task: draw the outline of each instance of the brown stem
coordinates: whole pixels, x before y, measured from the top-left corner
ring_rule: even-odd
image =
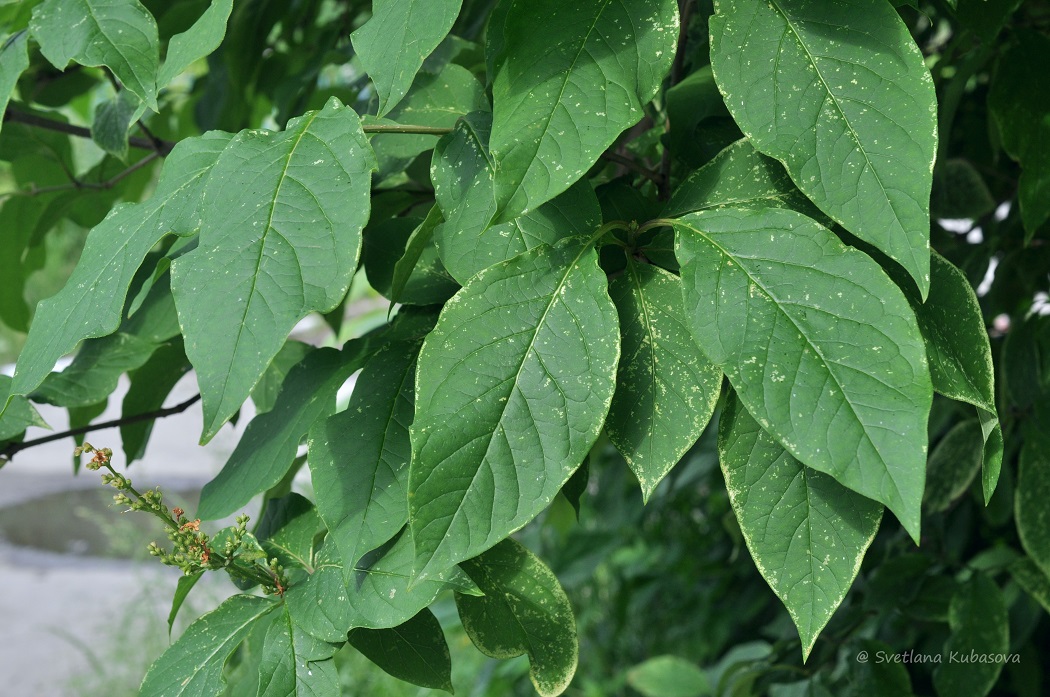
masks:
[[[642,175],[659,186],[661,183],[661,178],[659,174],[648,169],[641,164],[632,159],[614,152],[606,151],[600,156],[606,160],[623,166]]]
[[[669,77],[668,89],[676,85],[681,79],[684,68],[685,57],[689,25],[693,4],[690,0],[679,0],[680,14],[680,33],[676,50]],[[659,193],[662,200],[668,199],[670,195],[671,154],[669,150],[665,147],[661,160],[660,167]],[[669,123],[664,125],[669,129]]]
[[[4,114],[3,122],[17,123],[85,138],[92,138],[90,129],[22,112],[9,107]],[[128,142],[131,147],[157,151],[155,144],[146,138],[129,137]],[[164,149],[163,154],[167,154],[175,144],[166,141],[160,141]]]
[[[131,416],[100,423],[92,424],[43,437],[19,443],[12,443],[6,446],[0,453],[0,458],[9,461],[19,452],[28,448],[66,438],[91,432],[160,418],[181,413],[200,400],[202,395],[198,394],[193,397],[177,405]]]

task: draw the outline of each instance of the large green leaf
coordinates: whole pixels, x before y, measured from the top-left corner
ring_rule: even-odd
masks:
[[[673,217],[700,210],[729,206],[739,208],[789,208],[805,212],[813,206],[795,186],[780,163],[763,155],[746,139],[741,139],[724,149],[707,164],[689,175],[674,192],[664,211],[664,216]]]
[[[1046,504],[1050,491],[1050,441],[1040,432],[1036,434],[1036,428],[1030,428],[1021,452],[1015,498],[1015,519],[1021,543],[1028,555],[1042,570],[1044,574],[1050,575],[1050,508]]]
[[[28,32],[23,30],[8,37],[0,44],[0,114],[5,114],[9,100],[19,77],[29,64],[27,47],[28,37]]]
[[[793,211],[770,209],[755,211],[725,209],[692,213],[676,221],[678,259],[681,263],[687,314],[699,345],[730,380],[749,412],[801,463],[831,475],[844,485],[891,508],[914,539],[918,541],[927,445],[926,425],[932,397],[929,371],[916,320],[905,296],[870,257],[844,245],[824,227]]]
[[[720,394],[722,375],[705,357],[693,338],[685,316],[680,278],[657,267],[629,260],[626,272],[611,282],[609,291],[619,313],[622,348],[617,375],[617,386],[606,424],[609,437],[638,479],[642,489],[643,501],[647,501],[661,480],[698,439],[709,421]]]
[[[254,496],[277,484],[285,474],[295,458],[298,446],[315,422],[325,418],[336,410],[336,392],[355,370],[359,369],[363,361],[363,342],[351,342],[343,352],[328,348],[318,349],[310,353],[288,373],[273,409],[253,419],[223,469],[202,490],[198,515],[205,520],[222,518],[247,505]]]
[[[804,660],[808,656],[818,636],[844,598],[857,575],[865,553],[879,527],[884,507],[846,488],[827,475],[802,465],[760,427],[734,395],[726,403],[719,422],[719,458],[733,508],[750,553],[763,577],[785,605],[800,634]]]
[[[86,342],[71,364],[61,372],[50,374],[32,395],[34,401],[69,407],[82,407],[95,404],[109,396],[116,388],[119,377],[126,372],[140,367],[146,363],[157,347],[154,343],[134,335],[119,332],[103,338]]]
[[[447,35],[459,13],[462,0],[375,0],[372,9],[372,17],[350,35],[354,49],[375,85],[379,100],[379,116],[386,114],[405,96],[424,61]]]
[[[354,112],[332,98],[323,109],[290,121],[285,132],[243,131],[234,138],[216,161],[213,176],[203,200],[199,247],[172,262],[172,285],[189,359],[195,367],[203,399],[204,422],[201,442],[207,442],[241,405],[285,341],[292,327],[310,311],[328,311],[344,297],[360,253],[361,231],[368,216],[371,173],[376,163]]]
[[[169,41],[165,58],[157,77],[157,87],[162,89],[196,61],[210,54],[218,48],[226,32],[226,25],[233,7],[233,0],[213,0],[210,5],[194,24],[185,31],[172,37]]]
[[[918,47],[892,5],[884,0],[844,0],[834,3],[815,3],[804,0],[723,0],[710,21],[712,67],[733,116],[757,149],[783,162],[795,183],[818,207],[857,236],[877,246],[909,272],[924,298],[929,288],[929,204],[937,142],[936,100],[933,83]]]
[[[514,540],[506,539],[485,553],[462,564],[463,568],[486,595],[480,597],[457,594],[456,601],[465,631],[480,651],[491,657],[503,659],[527,654],[530,662],[530,678],[537,691],[545,697],[561,694],[568,686],[576,670],[579,651],[575,621],[571,605],[556,576],[540,559]]]
[[[312,502],[299,494],[293,492],[279,498],[267,501],[264,513],[258,524],[254,534],[262,547],[271,558],[276,558],[284,566],[297,566],[308,571],[312,570],[315,558],[317,535],[323,528],[321,520]]]
[[[349,568],[365,554],[393,538],[408,520],[408,475],[411,452],[409,429],[413,416],[413,395],[416,357],[422,342],[396,342],[379,351],[366,365],[356,381],[347,409],[317,424],[310,432],[310,467],[318,509],[329,530],[332,542]]]
[[[975,572],[972,578],[958,589],[950,601],[949,624],[952,633],[945,643],[943,654],[949,658],[934,667],[933,682],[939,697],[952,697],[965,694],[980,697],[988,694],[997,681],[1010,648],[1009,621],[1006,604],[998,585],[982,572]],[[983,656],[1000,656],[999,660],[969,660],[972,654]]]
[[[338,672],[332,659],[324,654],[335,651],[335,647],[326,648],[319,656],[313,654],[320,642],[305,634],[296,626],[286,604],[267,629],[259,669],[260,675],[258,697],[297,697],[301,695],[313,697],[338,697],[342,694]]]
[[[1050,49],[1050,38],[1036,31],[1018,32],[1017,42],[1003,57],[988,97],[988,107],[1001,135],[1003,147],[1010,156],[1022,165],[1018,196],[1023,223],[1029,240],[1050,217],[1050,120],[1046,116],[1050,111],[1050,73],[1044,70],[1032,70],[1033,66],[1041,64]]]
[[[1013,562],[1009,568],[1012,578],[1050,614],[1050,579],[1037,564],[1027,557],[1022,557]]]
[[[138,0],[47,0],[34,9],[30,27],[43,55],[59,70],[64,70],[71,60],[86,66],[107,66],[124,86],[154,110],[158,109],[156,78],[159,61],[159,40],[156,20]]]
[[[506,222],[546,202],[578,180],[622,131],[643,117],[642,106],[654,96],[673,60],[680,27],[675,0],[590,0],[568,3],[557,0],[518,0],[510,4],[503,27],[502,58],[497,63],[493,87],[492,157],[496,164],[495,190],[498,209],[494,222]]]
[[[350,644],[390,675],[419,686],[453,692],[451,680],[451,659],[448,646],[439,623],[430,610],[424,608],[415,616],[397,627],[376,630],[361,628],[351,631],[348,638]]]
[[[37,387],[60,358],[71,350],[83,339],[108,335],[118,327],[122,317],[128,288],[136,271],[148,252],[169,233],[184,235],[195,233],[201,223],[200,195],[202,186],[220,152],[232,136],[219,132],[210,132],[201,137],[182,140],[166,159],[162,175],[152,198],[142,203],[120,205],[89,234],[78,264],[70,279],[58,294],[40,303],[14,375],[13,394],[25,394]]]
[[[278,605],[271,599],[245,595],[236,595],[227,599],[215,609],[196,620],[150,667],[140,688],[140,694],[152,697],[203,697],[207,695],[217,696],[223,692],[226,683],[223,673],[223,667],[230,656],[251,630],[255,623]]]
[[[454,131],[441,139],[435,149],[431,170],[436,199],[446,219],[435,231],[435,238],[442,261],[451,275],[463,284],[481,270],[545,243],[552,244],[563,237],[591,232],[601,224],[601,211],[593,190],[588,182],[580,182],[552,200],[515,220],[497,225],[489,224],[497,210],[494,195],[495,167],[488,152],[488,145],[491,117],[485,113],[472,113],[458,122]]]
[[[447,303],[420,356],[416,382],[416,412],[412,432],[413,454],[410,475],[410,522],[418,558],[417,570],[423,577],[482,552],[528,522],[548,504],[584,458],[599,433],[613,394],[619,347],[618,321],[589,238],[572,238],[553,247],[543,246],[481,272]]]

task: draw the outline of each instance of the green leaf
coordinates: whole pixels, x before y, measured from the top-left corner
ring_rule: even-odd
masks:
[[[622,348],[617,375],[617,387],[606,423],[609,437],[638,479],[642,489],[643,501],[647,501],[661,480],[697,440],[710,420],[721,391],[722,373],[705,358],[690,333],[684,311],[681,279],[659,268],[629,260],[626,272],[611,283],[609,291],[619,313]]]
[[[1018,197],[1027,240],[1050,218],[1050,120],[1045,118],[1050,109],[1050,74],[1041,70],[1032,70],[1032,66],[1041,64],[1042,59],[1050,49],[1050,38],[1034,31],[1017,32],[1017,42],[1003,56],[988,96],[988,108],[1000,134],[1003,147],[1010,156],[1022,165]]]
[[[289,372],[272,410],[253,419],[222,470],[202,490],[198,515],[205,520],[214,520],[230,514],[247,505],[254,496],[277,484],[291,466],[300,443],[314,423],[334,413],[337,390],[362,363],[362,341],[349,344],[342,352],[329,348],[322,348],[311,352]]]
[[[387,673],[397,678],[422,687],[443,690],[452,694],[451,671],[451,657],[441,626],[430,610],[423,609],[411,619],[396,627],[375,630],[359,628],[351,631],[348,638],[350,644]]]
[[[567,3],[555,0],[510,3],[504,24],[503,58],[497,64],[493,87],[492,157],[496,165],[495,188],[498,211],[493,222],[504,223],[545,203],[577,181],[621,132],[642,118],[644,105],[655,95],[673,60],[680,27],[675,0],[595,0],[591,2]]]
[[[191,574],[181,576],[178,581],[175,592],[173,596],[171,608],[167,617],[167,621],[169,640],[171,634],[174,622],[185,600],[193,588],[203,575],[205,571],[197,571]]]
[[[446,221],[435,230],[435,238],[442,261],[452,276],[463,285],[479,271],[545,243],[552,244],[568,235],[592,233],[601,223],[601,211],[590,183],[581,182],[528,214],[506,223],[490,226],[496,207],[494,196],[495,169],[487,149],[491,119],[487,113],[473,113],[458,122],[454,131],[441,139],[435,149],[430,175],[435,187],[435,197]]]
[[[157,76],[157,87],[162,88],[168,85],[180,74],[198,60],[209,55],[218,48],[226,32],[226,25],[233,6],[233,0],[213,0],[210,5],[194,24],[185,31],[172,37],[168,44],[166,56]]]
[[[271,558],[276,557],[284,567],[295,565],[310,571],[314,563],[315,539],[322,526],[321,520],[310,500],[294,492],[280,498],[268,501],[263,515],[255,531],[255,535],[264,549]]]
[[[1046,504],[1050,491],[1050,450],[1045,436],[1033,428],[1028,430],[1021,452],[1015,492],[1015,519],[1018,533],[1023,547],[1028,555],[1042,570],[1044,574],[1050,575],[1050,508]]]
[[[727,145],[740,138],[740,133],[728,112],[709,65],[696,70],[668,89],[665,96],[669,130],[662,140],[670,153],[690,167],[697,167],[706,163]]]
[[[156,78],[159,61],[159,41],[156,20],[138,0],[47,0],[33,10],[30,30],[40,46],[41,53],[59,70],[64,70],[71,60],[90,67],[107,66],[122,84],[154,110],[158,110]]]
[[[95,404],[109,396],[116,388],[119,377],[126,372],[140,367],[146,363],[158,345],[137,336],[118,332],[102,339],[86,342],[69,367],[61,372],[50,374],[32,396],[35,401],[66,407],[82,407]]]
[[[924,302],[912,288],[901,284],[914,310],[924,342],[934,390],[948,397],[974,405],[977,409],[983,432],[982,448],[984,452],[982,486],[986,505],[995,489],[1003,455],[1003,438],[996,411],[993,366],[990,343],[981,308],[973,288],[964,273],[934,251],[931,257],[931,280],[929,294]]]
[[[568,686],[576,670],[579,652],[575,620],[569,600],[554,574],[540,559],[514,540],[506,539],[482,555],[464,562],[461,566],[486,595],[479,597],[456,594],[456,602],[465,632],[480,651],[490,657],[502,659],[528,654],[530,663],[530,678],[537,691],[545,697],[561,694]]]
[[[112,155],[122,160],[126,159],[128,152],[128,131],[139,105],[139,100],[125,90],[121,90],[112,98],[99,104],[96,108],[91,130],[92,139],[101,148]]]
[[[750,413],[800,462],[832,476],[846,487],[889,506],[914,539],[918,541],[927,444],[926,424],[933,394],[917,322],[904,296],[871,258],[842,244],[833,234],[803,215],[785,210],[744,211],[725,209],[690,214],[674,222],[688,314],[695,338],[711,360],[721,367]]]
[[[221,694],[225,686],[223,667],[230,656],[258,621],[277,606],[273,600],[254,596],[236,595],[227,599],[214,610],[200,617],[150,667],[140,688],[140,694],[156,697],[201,697]]]
[[[883,512],[882,506],[844,487],[829,476],[802,465],[760,427],[734,395],[725,403],[719,424],[719,457],[731,502],[751,556],[763,577],[786,607],[800,634],[804,661],[808,657],[817,638],[846,595],[858,573],[866,551],[877,533]]]
[[[589,480],[590,468],[589,455],[572,475],[562,488],[561,493],[572,507],[576,515],[577,522],[579,519],[582,495],[586,492]]]
[[[701,697],[711,694],[711,688],[704,672],[693,663],[677,656],[663,655],[652,658],[631,668],[627,674],[627,683],[645,697]]]
[[[404,255],[397,261],[394,267],[391,283],[391,301],[396,302],[405,302],[406,288],[410,283],[414,273],[418,267],[425,271],[429,264],[420,265],[420,260],[427,249],[433,247],[433,233],[435,228],[443,222],[440,208],[435,204],[431,209],[422,223],[414,230],[406,243]]]
[[[534,518],[553,498],[579,465],[598,435],[612,399],[619,348],[618,321],[590,238],[572,238],[554,247],[543,246],[478,273],[444,308],[420,355],[416,384],[416,412],[412,432],[413,453],[410,474],[410,523],[419,564],[416,570],[424,577],[484,551]]]
[[[924,497],[924,505],[928,512],[937,513],[947,510],[952,503],[966,492],[981,466],[984,447],[984,440],[980,422],[976,419],[970,419],[956,424],[941,440],[930,455],[927,467],[927,479]]]
[[[58,360],[86,338],[107,336],[117,328],[122,318],[128,286],[147,253],[168,234],[186,235],[194,233],[200,225],[200,189],[219,153],[230,139],[230,134],[211,132],[200,137],[182,140],[166,159],[161,177],[153,196],[146,202],[120,205],[89,234],[78,264],[69,280],[60,292],[40,304],[15,371],[12,394],[27,394],[40,384]]]
[[[724,149],[703,167],[690,174],[674,192],[664,211],[666,217],[677,217],[687,213],[713,208],[729,206],[737,208],[758,209],[770,207],[791,209],[807,212],[813,207],[795,186],[780,163],[763,155],[746,139],[741,139]]]
[[[314,347],[301,341],[288,340],[273,359],[251,392],[251,398],[256,410],[256,414],[261,414],[272,410],[287,374],[293,367],[303,360],[308,353],[313,351]]]
[[[997,681],[1010,646],[1007,607],[999,587],[985,574],[978,572],[957,590],[951,601],[949,613],[949,625],[952,633],[945,643],[943,654],[949,659],[934,667],[933,681],[937,694],[943,697],[952,697],[963,694],[981,697],[988,694]],[[1003,656],[1000,660],[969,660],[973,654],[979,656]]]
[[[259,697],[288,697],[302,695],[314,697],[339,697],[342,693],[337,669],[331,657],[336,647],[320,644],[322,659],[312,654],[320,643],[303,633],[294,623],[286,604],[267,629],[259,671]]]
[[[50,428],[30,402],[25,397],[17,396],[9,401],[8,407],[0,416],[0,442],[11,439],[24,432],[29,427]],[[12,380],[9,376],[0,374],[0,398],[7,402]]]
[[[317,424],[310,432],[310,466],[318,510],[331,533],[332,542],[349,569],[365,554],[394,537],[408,520],[408,472],[411,449],[408,430],[413,418],[413,395],[416,358],[421,342],[396,342],[377,352],[369,361],[356,381],[347,409]]]
[[[372,9],[372,17],[350,35],[354,49],[375,85],[379,100],[379,116],[384,115],[397,105],[408,91],[424,61],[445,38],[459,14],[462,0],[375,0]]]
[[[355,113],[332,98],[323,109],[290,121],[284,132],[242,131],[217,158],[210,185],[204,194],[199,247],[172,262],[172,285],[189,359],[196,370],[203,398],[204,426],[201,441],[206,443],[241,406],[297,322],[312,311],[328,311],[341,301],[347,290],[360,253],[362,229],[368,215],[371,172],[376,165]]]
[[[710,22],[712,68],[734,118],[757,149],[783,162],[793,181],[821,210],[857,236],[873,244],[906,269],[925,298],[929,287],[929,204],[937,142],[936,99],[933,82],[910,32],[890,3],[879,0],[846,0],[833,4],[791,0],[721,0]]]
[[[473,595],[481,593],[474,582],[457,567],[447,569],[427,579],[413,579],[412,574],[415,557],[412,541],[407,530],[391,543],[368,555],[356,563],[349,579],[349,601],[354,610],[352,626],[379,629],[398,626],[432,603],[439,593],[449,589]]]
[[[1050,578],[1040,569],[1038,565],[1029,558],[1023,557],[1011,564],[1009,570],[1013,579],[1050,614]]]
[[[969,161],[960,158],[948,159],[935,170],[931,200],[931,217],[938,218],[960,219],[965,218],[975,220],[995,209],[996,202],[980,174]],[[982,3],[988,0],[977,0]]]
[[[418,305],[441,305],[460,288],[444,268],[438,257],[437,251],[427,231],[440,222],[440,213],[435,206],[430,209],[436,219],[430,215],[425,219],[410,217],[395,217],[370,225],[365,229],[362,259],[370,286],[395,303]],[[395,280],[405,284],[396,295],[394,287]],[[412,267],[408,267],[409,261],[414,254],[419,254]],[[401,276],[394,279],[401,263]]]
[[[123,419],[155,411],[162,407],[166,398],[181,378],[190,371],[181,338],[159,346],[142,366],[128,373],[130,385],[123,399],[121,414]],[[154,420],[148,419],[143,421],[123,423],[120,427],[121,440],[127,464],[143,457],[154,425]]]
[[[0,114],[5,114],[8,103],[19,77],[29,64],[27,47],[28,33],[24,30],[8,36],[0,45]]]
[[[956,16],[964,27],[972,31],[985,42],[993,42],[1007,19],[1021,4],[1022,0],[959,0],[955,6]]]

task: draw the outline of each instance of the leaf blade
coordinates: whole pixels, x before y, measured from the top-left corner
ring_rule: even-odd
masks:
[[[795,183],[818,207],[857,236],[873,244],[906,269],[925,298],[929,287],[929,204],[937,142],[936,103],[932,79],[907,28],[890,4],[873,0],[850,0],[830,5],[814,5],[801,0],[721,0],[711,23],[712,67],[720,87],[731,96],[726,103],[741,129],[760,151],[783,162]]]
[[[918,539],[925,468],[926,422],[932,400],[932,388],[917,323],[904,295],[869,257],[844,245],[827,230],[799,213],[783,210],[739,211],[725,208],[690,214],[675,221],[678,253],[694,337],[715,364],[720,365],[750,413],[802,463],[835,477],[841,484],[889,506],[914,539]]]

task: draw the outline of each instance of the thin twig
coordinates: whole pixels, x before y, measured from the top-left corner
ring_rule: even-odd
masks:
[[[172,407],[164,408],[131,416],[100,423],[92,424],[43,437],[19,443],[11,443],[0,452],[0,456],[5,462],[13,459],[14,455],[23,450],[36,446],[62,439],[95,431],[152,420],[181,413],[200,400],[202,395],[198,394],[193,397]]]
[[[661,183],[661,175],[650,170],[634,160],[614,152],[607,151],[602,153],[601,157],[610,162],[621,165],[645,177],[659,186]]]
[[[34,196],[50,193],[72,190],[90,189],[95,190],[103,190],[110,189],[123,179],[163,156],[160,152],[154,151],[132,165],[105,181],[101,182],[86,182],[74,178],[69,184],[56,185],[38,188],[34,184],[28,189],[0,193],[0,201],[19,195]]]
[[[90,129],[22,112],[9,107],[4,115],[3,122],[17,123],[85,138],[92,138]],[[132,137],[127,140],[131,147],[156,151],[154,143],[147,139]],[[174,144],[167,141],[161,141],[166,149],[170,151]]]

